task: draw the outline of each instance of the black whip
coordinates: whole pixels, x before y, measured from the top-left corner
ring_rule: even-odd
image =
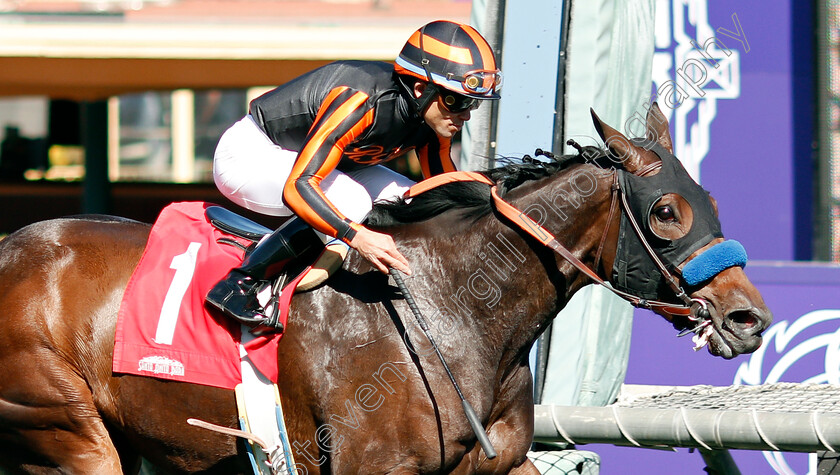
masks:
[[[466,416],[478,440],[488,459],[493,459],[497,455],[478,417],[470,403],[465,398],[442,354],[429,330],[429,327],[425,319],[422,315],[412,295],[408,290],[402,277],[396,269],[390,267],[389,272],[394,279],[400,291],[403,295],[423,332],[429,341],[440,360],[460,399]]]

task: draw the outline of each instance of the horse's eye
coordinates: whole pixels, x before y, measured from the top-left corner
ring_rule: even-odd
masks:
[[[663,222],[671,222],[676,220],[675,214],[671,206],[667,205],[656,208],[653,212],[657,219]]]

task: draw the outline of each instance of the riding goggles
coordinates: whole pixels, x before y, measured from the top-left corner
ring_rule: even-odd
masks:
[[[452,73],[446,73],[447,80],[455,80],[460,82],[465,91],[474,94],[486,95],[488,94],[497,93],[501,90],[502,80],[502,73],[498,70],[475,70],[466,73],[464,76],[457,76]]]
[[[456,114],[471,110],[477,109],[480,104],[479,100],[475,98],[455,93],[447,92],[441,92],[439,95],[439,99],[442,106],[451,113]]]

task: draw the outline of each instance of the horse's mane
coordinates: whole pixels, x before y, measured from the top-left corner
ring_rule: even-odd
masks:
[[[489,187],[485,183],[473,182],[452,182],[434,188],[414,197],[408,201],[402,198],[396,200],[377,203],[365,221],[366,224],[377,227],[384,227],[421,221],[431,218],[451,209],[461,210],[464,219],[475,220],[490,213],[492,209],[492,200]],[[572,164],[590,162],[606,157],[604,150],[596,147],[581,147],[578,154],[558,156],[547,154],[547,160],[534,159],[527,155],[522,160],[506,158],[499,160],[503,165],[481,173],[497,183],[500,196],[525,183],[547,177],[567,168]]]

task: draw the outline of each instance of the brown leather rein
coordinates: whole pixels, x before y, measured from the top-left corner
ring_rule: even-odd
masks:
[[[679,299],[683,301],[683,305],[641,298],[626,292],[613,288],[592,269],[575,256],[554,237],[549,231],[499,196],[496,183],[484,175],[476,172],[459,171],[441,174],[414,185],[405,193],[404,198],[411,198],[429,190],[448,183],[467,181],[485,183],[491,187],[491,193],[496,210],[521,229],[561,256],[594,281],[634,306],[664,313],[673,316],[683,316],[695,321],[709,320],[706,302],[700,299],[691,299],[680,285],[679,280],[665,266],[645,238],[629,207],[625,193],[619,184],[617,172],[613,170],[613,183],[611,187],[611,202],[608,223],[601,238],[596,255],[596,266],[600,259],[603,248],[616,207],[616,202],[619,202],[650,257],[664,277],[668,285]],[[643,172],[648,173],[656,168],[652,168]],[[682,332],[687,333],[692,330]]]

